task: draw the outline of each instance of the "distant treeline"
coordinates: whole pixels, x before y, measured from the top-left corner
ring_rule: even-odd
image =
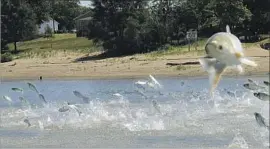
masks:
[[[174,43],[181,44],[187,33],[190,29],[198,30],[198,37],[208,37],[214,33],[220,31],[225,31],[225,25],[230,25],[232,32],[238,36],[252,37],[256,37],[260,34],[268,34],[270,26],[270,0],[91,0],[93,5],[92,12],[92,19],[88,25],[89,31],[88,38],[92,40],[97,44],[102,45],[105,50],[118,54],[125,54],[145,52],[155,50],[169,43]],[[65,28],[68,30],[74,29],[74,18],[80,14],[91,9],[84,8],[78,5],[79,0],[1,0],[1,23],[2,35],[1,40],[2,50],[7,43],[20,41],[31,38],[34,34],[36,25],[49,16],[60,23],[60,28]],[[254,38],[246,38],[249,39],[256,39]]]
[[[270,24],[270,0],[92,0],[94,5],[93,12],[93,19],[89,25],[89,38],[98,43],[102,43],[103,47],[108,50],[117,51],[120,53],[131,53],[146,52],[150,50],[154,50],[163,45],[171,42],[174,40],[184,39],[187,31],[194,29],[198,31],[198,36],[203,37],[208,37],[218,31],[225,31],[226,24],[230,25],[232,32],[238,36],[255,37],[260,34],[266,34],[269,32]]]

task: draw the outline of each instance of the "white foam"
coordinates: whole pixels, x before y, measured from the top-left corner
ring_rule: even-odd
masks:
[[[236,134],[232,141],[229,145],[228,148],[237,148],[248,149],[249,147],[247,143],[243,137],[239,134]]]

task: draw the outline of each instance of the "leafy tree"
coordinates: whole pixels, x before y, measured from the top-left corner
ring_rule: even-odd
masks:
[[[124,1],[118,0],[119,1],[107,0],[102,1],[97,0],[93,0],[93,4],[95,7],[93,10],[94,13],[92,22],[90,24],[90,33],[89,38],[97,42],[102,41],[105,49],[111,50],[115,50],[123,54],[132,53],[140,48],[140,44],[136,44],[140,42],[140,29],[141,31],[140,25],[144,23],[144,16],[142,15],[145,4],[144,0],[131,1],[133,0]]]
[[[70,30],[74,29],[75,23],[74,18],[83,13],[84,12],[89,11],[90,9],[85,7],[79,6],[79,0],[69,0],[65,1],[61,0],[54,0],[53,2],[52,0],[51,7],[50,16],[61,24],[59,25],[60,29],[63,29],[64,27],[68,30]]]
[[[36,22],[37,24],[41,24],[43,22],[41,21],[47,20],[50,16],[50,14],[49,14],[52,8],[51,7],[51,3],[54,1],[50,0],[21,0],[19,1],[24,1],[25,3],[29,4],[28,7],[29,5],[28,9],[30,9],[34,12],[36,17],[35,16]],[[18,1],[19,0],[12,0],[14,1]]]
[[[36,15],[34,13],[30,8],[29,10],[29,4],[22,1],[11,1],[5,0],[1,2],[2,15],[1,16],[2,23],[1,28],[2,29],[1,36],[1,42],[3,41],[5,45],[9,42],[13,42],[14,44],[14,52],[17,52],[17,47],[16,43],[21,40],[25,40],[30,38],[34,36],[36,30],[36,26],[35,19]]]
[[[214,12],[217,19],[218,19],[220,28],[224,28],[228,23],[230,25],[232,30],[237,26],[238,26],[244,22],[245,20],[249,20],[250,19],[252,14],[251,13],[243,3],[243,0],[216,0],[214,4],[215,4],[214,8]]]
[[[251,11],[252,15],[251,19],[250,21],[246,21],[245,24],[244,29],[247,30],[247,29],[253,32],[262,33],[266,33],[270,32],[270,27],[269,29],[270,23],[270,1],[268,0],[244,0],[244,6],[245,4],[250,11]]]

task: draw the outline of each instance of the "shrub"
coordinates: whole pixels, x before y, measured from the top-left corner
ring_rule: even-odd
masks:
[[[1,63],[6,62],[12,61],[13,59],[12,55],[10,54],[12,53],[6,52],[8,53],[1,54]]]
[[[44,37],[48,38],[53,36],[53,32],[51,28],[50,28],[48,24],[45,29],[45,33]]]

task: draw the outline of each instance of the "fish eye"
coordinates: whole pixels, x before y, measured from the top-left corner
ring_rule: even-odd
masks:
[[[222,50],[223,48],[220,44],[218,47],[219,50]]]

